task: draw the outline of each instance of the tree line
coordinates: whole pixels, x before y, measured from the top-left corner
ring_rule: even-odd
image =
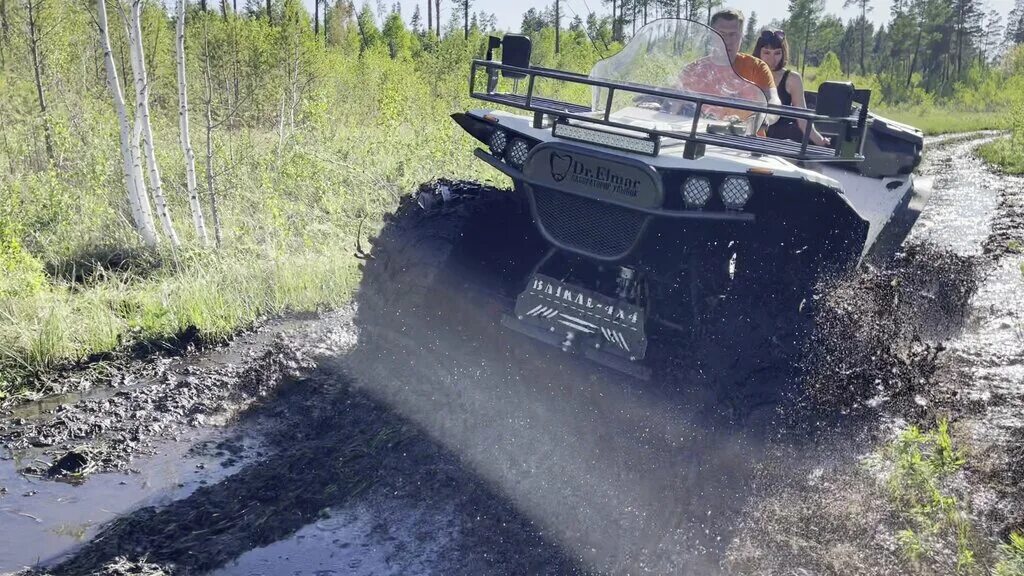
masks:
[[[484,55],[487,34],[498,33],[495,15],[475,10],[471,0],[425,0],[405,16],[399,4],[316,0],[311,13],[297,0],[0,0],[0,125],[4,126],[0,149],[10,181],[56,168],[60,174],[89,178],[94,165],[109,163],[91,138],[106,134],[119,145],[118,172],[129,218],[145,243],[178,245],[184,238],[172,211],[187,211],[191,225],[185,237],[206,246],[223,240],[218,204],[223,187],[218,179],[232,169],[234,148],[224,151],[217,137],[248,129],[275,136],[279,156],[293,135],[309,126],[325,107],[324,80],[337,72],[335,57],[360,58],[367,54],[400,62],[429,81],[437,96],[463,95],[469,57]],[[976,0],[893,0],[890,20],[876,28],[871,21],[869,0],[848,0],[859,13],[848,21],[824,12],[822,0],[791,0],[785,20],[767,24],[787,30],[795,65],[819,66],[819,75],[856,75],[871,79],[885,103],[896,104],[921,96],[948,98],[964,92],[963,86],[987,86],[998,91],[1000,57],[1024,41],[1024,0],[1005,19]],[[535,63],[585,72],[599,59],[611,55],[645,23],[661,17],[684,17],[706,21],[719,0],[610,0],[603,5],[606,12],[575,13],[571,4],[559,2],[524,12],[519,31],[533,36]],[[745,45],[750,50],[761,26],[756,14],[748,14]],[[404,97],[398,85],[380,98],[382,110]],[[174,135],[177,149],[172,155],[161,135]]]

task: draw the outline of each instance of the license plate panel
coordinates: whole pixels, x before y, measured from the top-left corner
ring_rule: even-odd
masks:
[[[584,288],[560,281],[547,275],[536,273],[529,281],[526,288],[516,300],[515,315],[522,322],[543,328],[556,333],[572,333],[574,345],[585,346],[623,357],[630,360],[639,360],[644,357],[647,345],[645,330],[645,312],[642,307]]]

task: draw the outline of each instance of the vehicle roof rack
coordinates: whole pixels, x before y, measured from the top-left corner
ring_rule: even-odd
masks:
[[[836,92],[846,94],[850,102],[836,106],[830,102],[829,108],[844,112],[837,115],[819,113],[805,109],[787,106],[759,104],[746,100],[663,89],[632,83],[593,78],[582,74],[539,67],[517,67],[489,60],[474,59],[472,63],[470,77],[470,97],[480,100],[533,112],[538,119],[546,115],[554,118],[553,125],[566,124],[569,120],[640,133],[655,141],[654,156],[661,147],[661,139],[682,140],[687,145],[683,153],[691,159],[703,155],[704,147],[710,145],[810,162],[863,162],[862,148],[869,121],[868,110],[870,91],[855,89],[849,84],[837,83]],[[703,132],[698,130],[700,111],[704,106],[721,106],[799,120],[806,120],[802,142],[738,134]],[[691,104],[696,107],[690,130],[668,130],[644,127],[618,122],[611,117],[612,103],[617,92],[640,94],[664,100]],[[604,110],[598,113],[589,106],[534,95],[537,78],[542,78],[604,89],[608,91]],[[833,127],[836,137],[832,146],[815,146],[808,141],[814,122]],[[513,92],[498,92],[497,76],[500,70],[503,76],[516,78]],[[487,75],[487,87],[482,91],[477,89],[478,68]],[[517,93],[522,78],[528,83],[525,94]]]

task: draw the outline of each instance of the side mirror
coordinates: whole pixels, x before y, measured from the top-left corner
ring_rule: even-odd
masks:
[[[493,52],[496,48],[501,50],[501,64],[521,68],[529,68],[532,49],[531,40],[527,36],[516,34],[507,34],[502,38],[495,36],[489,36],[486,57],[487,61],[493,61]],[[488,66],[487,92],[492,93],[496,90],[498,82],[498,70]],[[502,76],[513,79],[517,90],[518,88],[518,80],[526,77],[525,73],[502,71]]]
[[[521,68],[529,68],[532,49],[532,43],[528,36],[516,34],[506,34],[501,41],[501,64]],[[503,77],[518,79],[526,77],[526,75],[521,73],[502,71]]]
[[[827,81],[821,84],[818,90],[815,106],[815,112],[820,115],[832,117],[847,117],[851,115],[855,91],[852,83]]]

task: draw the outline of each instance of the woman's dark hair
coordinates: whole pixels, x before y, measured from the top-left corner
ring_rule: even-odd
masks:
[[[784,31],[780,30],[774,30],[765,28],[761,31],[756,42],[753,52],[754,57],[760,58],[761,50],[766,47],[772,49],[782,49],[782,56],[775,70],[780,70],[788,64],[789,48]]]

